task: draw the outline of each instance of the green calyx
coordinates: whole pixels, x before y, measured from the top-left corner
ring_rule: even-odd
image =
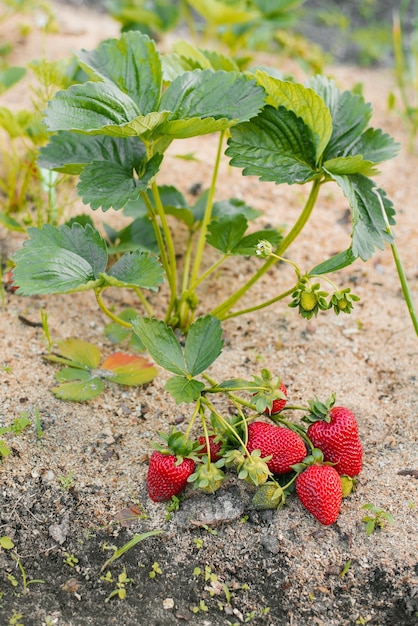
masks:
[[[314,401],[308,401],[309,409],[309,413],[302,418],[302,422],[311,423],[318,421],[324,421],[328,423],[331,422],[330,411],[335,404],[336,398],[335,392],[324,402],[320,401],[317,396],[316,396]]]
[[[198,465],[194,473],[188,478],[188,482],[194,483],[194,487],[200,489],[206,493],[213,493],[219,489],[222,484],[225,477],[224,472],[220,469],[224,463],[223,458],[215,463],[209,463],[207,457],[203,457],[203,463]]]
[[[350,288],[347,288],[334,292],[331,299],[330,304],[334,311],[337,316],[342,312],[350,314],[353,308],[353,303],[357,302],[361,299],[353,293],[352,295]]]
[[[289,307],[294,308],[298,307],[300,315],[306,319],[310,319],[318,314],[319,310],[326,310],[330,308],[330,305],[325,298],[330,294],[320,289],[320,283],[316,283],[312,285],[307,277],[303,277],[297,284],[295,291],[292,294],[292,300],[289,305]]]
[[[257,486],[264,484],[271,475],[271,473],[268,467],[267,462],[273,457],[269,456],[261,459],[261,450],[253,450],[250,456],[245,457],[243,463],[238,468],[238,478],[245,481],[250,484],[253,484]]]
[[[308,456],[300,463],[292,465],[291,468],[298,474],[304,471],[308,466],[317,464],[318,465],[333,465],[330,463],[324,463],[324,459],[323,452],[318,448],[313,448]]]
[[[273,377],[269,370],[263,367],[261,374],[261,377],[257,376],[253,376],[253,382],[261,388],[253,397],[256,410],[260,414],[264,413],[267,409],[271,410],[274,400],[279,399],[287,400],[287,398],[281,389],[281,379],[277,376]]]
[[[163,454],[172,455],[176,456],[177,458],[176,464],[180,464],[184,458],[189,458],[199,462],[199,451],[201,447],[198,442],[194,441],[195,442],[190,441],[182,432],[173,429],[168,435],[159,431],[158,435],[166,442],[166,446],[156,443],[151,443],[151,446]]]

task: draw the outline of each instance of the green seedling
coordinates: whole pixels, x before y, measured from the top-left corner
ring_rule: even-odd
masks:
[[[79,562],[79,559],[73,554],[67,553],[69,552],[64,552],[65,559],[64,562],[67,565],[72,568],[75,568]]]
[[[0,428],[0,436],[9,433],[15,435],[19,435],[25,428],[31,424],[27,413],[22,413],[20,417],[15,419],[11,425]],[[8,457],[12,453],[11,449],[4,439],[0,439],[0,461],[4,458]]]
[[[110,601],[113,598],[117,596],[119,600],[125,600],[127,593],[127,584],[133,584],[134,580],[128,577],[125,569],[118,575],[118,580],[116,584],[116,588],[109,594],[105,600],[106,603]]]
[[[158,562],[154,562],[152,565],[151,571],[149,573],[149,577],[152,578],[152,579],[157,577],[157,575],[161,575],[162,573],[161,567],[160,566]]]
[[[113,208],[133,217],[131,225],[119,232],[107,228],[107,239],[89,222],[29,229],[29,238],[15,256],[14,280],[21,295],[68,293],[93,290],[99,307],[112,321],[131,331],[134,321],[114,313],[106,303],[105,292],[112,288],[128,288],[138,297],[138,314],[163,319],[168,325],[187,333],[199,310],[223,320],[261,309],[293,296],[292,305],[308,315],[331,308],[336,312],[349,313],[357,298],[343,297],[348,288],[338,288],[324,276],[346,267],[359,259],[366,261],[393,239],[394,206],[386,194],[373,180],[378,164],[395,156],[399,147],[388,134],[368,126],[373,112],[360,93],[339,90],[332,81],[318,75],[305,85],[279,79],[267,70],[244,72],[226,56],[212,54],[190,46],[187,58],[158,53],[155,43],[144,34],[132,32],[100,45],[96,50],[78,52],[78,60],[92,80],[58,92],[51,100],[43,121],[52,135],[48,144],[41,149],[38,163],[41,168],[79,176],[78,194],[93,210]],[[284,232],[279,228],[256,230],[250,225],[260,212],[238,199],[216,200],[216,189],[223,154],[245,175],[253,175],[276,184],[309,185],[309,193],[297,221]],[[305,272],[284,256],[310,219],[322,188],[331,184],[336,185],[347,200],[353,215],[351,240],[348,247]],[[210,185],[192,206],[175,186],[157,184],[168,147],[178,139],[188,139],[210,133],[219,136]],[[250,257],[254,269],[250,279],[214,306],[201,302],[203,283],[214,280],[233,257]],[[295,273],[287,289],[271,298],[244,309],[236,308],[242,297],[278,262],[285,260]],[[167,305],[165,311],[155,311],[147,293],[159,290],[163,282]],[[178,224],[188,233],[180,245],[175,236]],[[319,284],[324,280],[333,288],[328,300]],[[259,254],[258,242],[267,242],[271,254]],[[317,294],[316,302],[304,294]],[[109,258],[116,253],[118,257],[114,264]],[[411,314],[418,329],[415,312],[410,309]]]
[[[155,531],[150,531],[140,534],[135,534],[133,538],[121,547],[120,548],[116,548],[113,554],[104,564],[100,570],[103,571],[116,560],[122,556],[140,542],[148,538],[162,533],[162,530],[153,530]]]
[[[63,490],[67,491],[71,489],[75,486],[75,476],[74,471],[71,471],[68,475],[64,475],[59,477],[58,480],[60,484],[60,486]]]
[[[394,524],[394,519],[392,515],[383,509],[372,504],[369,503],[362,506],[361,508],[370,512],[361,519],[366,525],[366,533],[369,537],[375,530],[382,528],[388,524]]]

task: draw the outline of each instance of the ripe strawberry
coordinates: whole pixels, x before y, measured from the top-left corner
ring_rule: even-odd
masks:
[[[254,450],[259,449],[262,457],[273,456],[267,463],[268,467],[273,474],[284,474],[291,471],[291,466],[300,462],[306,457],[306,449],[302,438],[296,433],[287,428],[269,424],[265,422],[257,421],[248,425],[248,437],[247,448],[250,453]]]
[[[172,496],[177,495],[186,487],[189,476],[194,472],[196,465],[194,461],[189,458],[184,458],[179,464],[176,456],[171,454],[164,454],[156,449],[152,454],[150,459],[147,478],[147,489],[149,497],[155,502],[162,502],[170,499]]]
[[[317,420],[309,426],[307,434],[314,446],[321,449],[324,455],[324,461],[335,463],[334,467],[340,475],[356,476],[362,470],[362,445],[359,438],[357,421],[353,413],[344,407],[339,406],[328,409],[322,417],[317,416]],[[315,404],[311,403],[311,408]]]
[[[218,440],[216,435],[209,435],[209,444],[210,458],[211,462],[215,462],[221,459],[222,457],[220,453],[222,446],[222,441]],[[206,439],[204,436],[200,436],[198,439],[200,446],[203,446],[199,453],[203,455],[207,455],[207,450]]]
[[[342,489],[340,476],[333,466],[313,464],[307,467],[296,479],[296,492],[302,505],[321,523],[325,525],[329,525],[334,523],[338,517],[342,500]]]
[[[269,408],[266,408],[265,413],[267,415],[272,415],[279,413],[285,406],[287,401],[287,396],[288,394],[287,389],[283,383],[280,383],[279,390],[286,398],[277,398],[273,400],[271,411]]]

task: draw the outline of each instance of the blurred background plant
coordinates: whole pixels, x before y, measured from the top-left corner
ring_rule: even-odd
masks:
[[[418,130],[418,2],[410,2],[410,0],[402,0],[399,10],[394,12],[393,23],[393,34],[394,68],[397,90],[390,93],[389,98],[389,109],[397,111],[403,119],[408,130],[409,136],[409,150],[413,150]],[[411,7],[413,11],[412,20],[408,15],[408,11]]]

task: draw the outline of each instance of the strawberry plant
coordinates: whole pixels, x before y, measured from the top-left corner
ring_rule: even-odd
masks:
[[[249,381],[237,378],[217,383],[206,371],[222,352],[223,342],[220,321],[213,317],[205,315],[192,324],[184,342],[163,322],[153,318],[138,318],[133,321],[133,328],[156,363],[172,374],[164,386],[176,402],[192,405],[190,420],[184,433],[174,429],[169,434],[159,433],[164,440],[164,444],[154,443],[147,474],[147,489],[150,499],[156,502],[163,502],[182,493],[189,483],[206,493],[214,493],[222,486],[228,470],[236,471],[238,478],[250,484],[255,490],[253,506],[258,509],[275,509],[285,504],[287,497],[295,490],[303,506],[325,525],[333,524],[338,516],[342,499],[350,494],[354,483],[353,476],[361,472],[361,464],[354,458],[358,453],[358,448],[353,449],[353,431],[361,451],[356,418],[346,407],[333,407],[335,396],[323,403],[318,400],[309,402],[307,406],[288,405],[283,399],[285,386],[279,377],[273,377],[267,369]],[[284,414],[284,410],[301,410],[306,414],[302,421],[312,419],[314,408],[318,419],[327,419],[332,410],[331,423],[319,422],[330,427],[326,438],[314,443],[309,430]],[[225,415],[224,401],[218,409],[217,397],[227,401],[230,407]],[[277,399],[282,403],[280,411],[272,410]],[[335,450],[340,458],[329,458]]]
[[[292,296],[291,304],[307,319],[321,310],[350,313],[357,298],[348,288],[339,288],[326,276],[361,259],[365,262],[388,241],[396,251],[392,229],[395,212],[391,201],[372,179],[377,164],[396,155],[397,144],[381,130],[367,127],[373,111],[360,94],[339,90],[333,82],[319,75],[304,85],[279,79],[265,71],[241,72],[233,60],[221,55],[188,47],[185,56],[159,53],[153,41],[138,32],[129,32],[117,40],[105,41],[95,50],[78,52],[78,62],[91,79],[58,92],[51,100],[43,121],[52,135],[48,144],[40,150],[39,166],[79,176],[78,194],[94,210],[118,209],[134,217],[130,226],[117,233],[107,228],[108,240],[90,223],[73,223],[57,227],[30,228],[28,240],[17,254],[14,278],[19,294],[28,295],[93,290],[100,308],[115,322],[130,330],[132,322],[110,311],[102,295],[110,287],[128,287],[138,295],[138,313],[159,317],[171,326],[186,332],[198,314],[209,312],[221,320],[257,310]],[[254,175],[277,184],[310,185],[309,196],[295,223],[284,234],[278,229],[255,230],[250,223],[259,213],[239,199],[216,201],[216,184],[226,136],[226,154],[232,166],[241,168],[244,175]],[[312,215],[320,190],[327,184],[336,184],[345,196],[352,212],[352,235],[348,247],[305,273],[285,255]],[[157,181],[168,147],[178,139],[185,139],[216,132],[220,136],[210,186],[190,207],[181,192],[173,186],[159,186]],[[254,274],[214,308],[200,302],[202,282],[211,280],[232,256],[254,257]],[[236,305],[247,292],[278,260],[292,264],[296,275],[290,288],[268,300],[240,310]],[[164,279],[168,305],[164,311],[155,312],[143,290],[157,290]],[[418,324],[397,250],[395,259],[408,306],[418,332]],[[179,251],[176,232],[179,222],[189,235]],[[332,287],[331,295],[321,287],[323,279]],[[204,261],[214,254],[214,261],[208,266]]]

